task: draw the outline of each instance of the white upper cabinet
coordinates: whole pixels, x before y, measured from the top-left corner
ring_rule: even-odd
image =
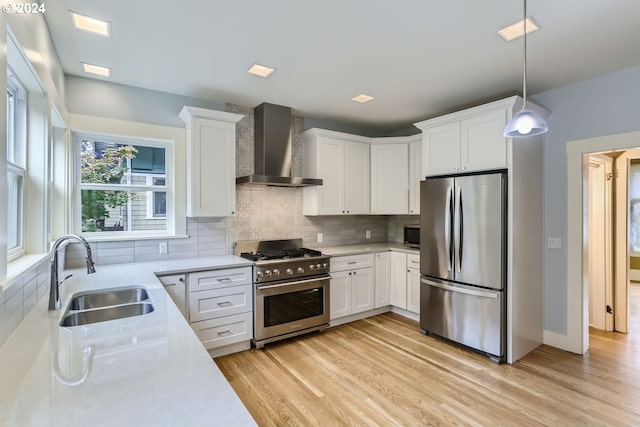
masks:
[[[408,213],[411,215],[416,215],[420,214],[420,181],[424,179],[422,168],[422,141],[418,135],[418,140],[409,143],[409,209]]]
[[[408,143],[383,143],[371,145],[371,214],[387,215],[392,214],[408,214],[409,193],[408,154]]]
[[[506,109],[499,109],[499,110],[468,119],[460,121],[461,151],[461,163],[463,170],[478,170],[504,168],[507,166],[507,138],[503,136],[503,131],[506,124],[506,117],[507,113]]]
[[[494,103],[433,119],[414,124],[422,130],[423,154],[422,158],[424,175],[429,176],[504,168],[507,168],[507,139],[503,135],[503,130],[506,124],[507,114],[507,107]]]
[[[430,128],[423,129],[423,157],[422,161],[423,167],[423,173],[425,176],[460,172],[460,154],[461,150],[460,141],[460,122],[455,122]]]
[[[187,176],[187,205],[186,214],[190,217],[207,217],[230,216],[235,215],[235,165],[236,123],[244,117],[242,115],[193,107],[185,106],[179,114],[180,119],[186,124],[187,134],[186,150]]]
[[[312,129],[303,133],[304,155],[304,166],[305,176],[323,179],[323,185],[317,186],[305,187],[303,191],[303,215],[325,215],[368,214],[370,210],[370,151],[369,138],[316,129]]]

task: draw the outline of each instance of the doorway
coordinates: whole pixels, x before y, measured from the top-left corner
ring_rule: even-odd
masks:
[[[585,179],[584,172],[589,170],[585,165],[585,160],[590,155],[596,153],[633,149],[640,147],[640,131],[567,142],[567,149],[567,220],[567,333],[563,341],[558,336],[554,344],[560,347],[573,352],[583,354],[589,349],[589,313],[588,308],[589,294],[588,277],[588,229],[585,219],[584,210],[588,208],[588,186],[584,186]]]

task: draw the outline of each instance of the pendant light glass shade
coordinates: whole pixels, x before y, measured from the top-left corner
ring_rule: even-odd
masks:
[[[540,115],[533,111],[528,109],[523,109],[518,112],[506,126],[503,133],[505,137],[521,137],[537,135],[544,133],[548,131],[548,126],[545,121]]]
[[[542,134],[548,131],[548,126],[546,122],[538,113],[526,108],[527,104],[527,92],[526,88],[527,84],[527,30],[526,26],[527,18],[527,0],[523,0],[523,26],[525,26],[523,33],[523,102],[522,109],[514,115],[510,122],[504,127],[503,136],[512,138],[532,136]]]

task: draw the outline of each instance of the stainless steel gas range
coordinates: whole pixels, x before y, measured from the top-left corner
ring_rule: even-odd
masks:
[[[254,273],[254,345],[259,349],[267,343],[315,331],[322,331],[329,326],[329,311],[330,291],[329,284],[330,258],[319,251],[302,247],[302,239],[285,240],[255,241],[240,241],[236,243],[235,254],[255,262]]]

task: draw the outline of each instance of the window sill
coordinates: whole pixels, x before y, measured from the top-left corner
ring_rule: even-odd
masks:
[[[6,292],[16,281],[16,279],[26,272],[46,259],[50,255],[47,253],[42,253],[38,254],[30,254],[24,255],[12,261],[7,264],[7,276],[4,280],[0,280],[0,292]]]
[[[135,234],[116,232],[112,233],[108,232],[98,233],[100,235],[80,234],[89,242],[96,242],[119,241],[144,240],[156,240],[179,239],[189,238],[189,235],[159,235]]]

